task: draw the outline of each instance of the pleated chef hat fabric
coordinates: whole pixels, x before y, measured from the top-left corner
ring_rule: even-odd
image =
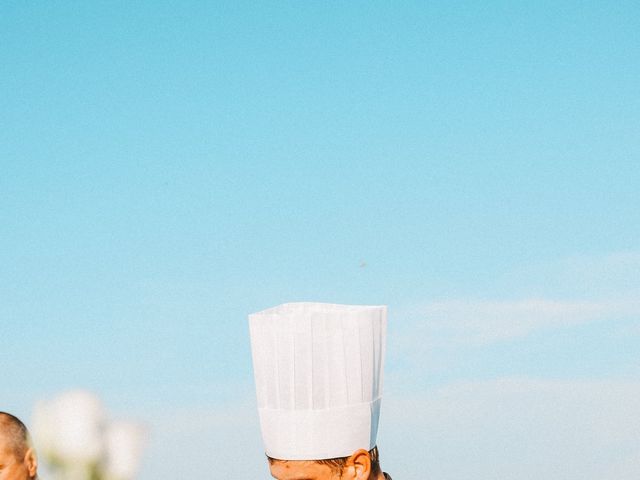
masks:
[[[350,456],[355,451],[362,448],[369,450],[375,446],[381,402],[386,333],[387,306],[359,306],[316,303],[287,303],[249,316],[250,333],[260,422],[266,454],[273,458],[287,460],[316,460]]]

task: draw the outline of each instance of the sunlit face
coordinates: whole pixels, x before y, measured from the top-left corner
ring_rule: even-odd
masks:
[[[0,480],[29,480],[35,478],[35,466],[32,462],[31,451],[22,459],[17,458],[9,442],[0,434]]]
[[[312,461],[287,461],[285,462],[277,460],[270,464],[270,471],[272,476],[278,480],[337,480],[341,478],[340,473],[333,471],[330,466],[325,465]]]

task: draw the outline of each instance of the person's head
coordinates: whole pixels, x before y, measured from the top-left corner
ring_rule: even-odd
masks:
[[[272,476],[278,480],[377,480],[381,475],[377,446],[369,451],[360,448],[350,456],[323,460],[281,460],[268,457],[270,471]]]
[[[8,413],[0,412],[0,480],[34,480],[37,476],[37,460],[32,446],[27,428],[18,418]]]

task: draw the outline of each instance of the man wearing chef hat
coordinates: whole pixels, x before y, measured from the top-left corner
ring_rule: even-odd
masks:
[[[250,334],[258,405],[262,434],[271,473],[277,480],[391,480],[380,468],[376,440],[381,401],[386,332],[386,306],[361,306],[314,303],[289,303],[249,315]]]

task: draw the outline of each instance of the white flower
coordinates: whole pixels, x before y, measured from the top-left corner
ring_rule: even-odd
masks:
[[[103,435],[105,420],[105,412],[103,406],[98,397],[88,391],[76,390],[64,393],[54,399],[47,408],[50,419],[46,424],[46,430],[51,428],[53,441],[52,450],[56,458],[65,463],[88,464],[94,464],[99,462],[103,451]]]
[[[131,480],[135,477],[146,438],[146,432],[144,428],[136,424],[124,422],[112,422],[107,428],[105,438],[106,442],[106,463],[105,467],[107,478],[117,480]]]

